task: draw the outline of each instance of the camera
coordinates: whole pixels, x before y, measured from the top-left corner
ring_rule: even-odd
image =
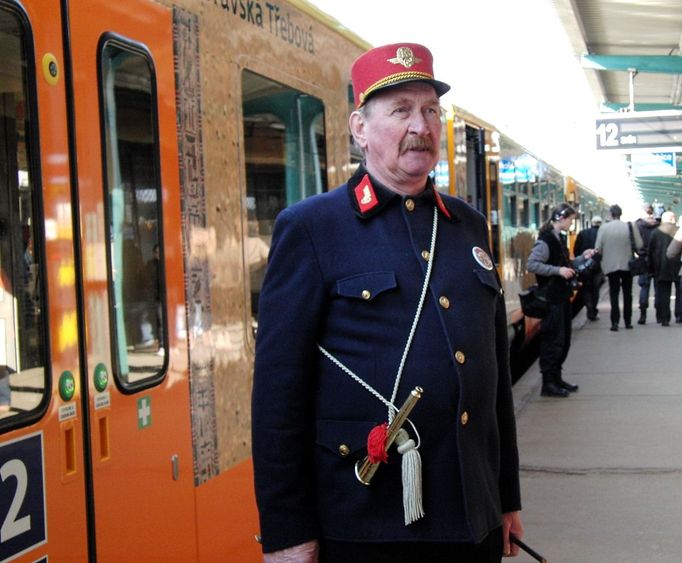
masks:
[[[568,284],[571,290],[576,290],[580,288],[582,284],[581,283],[578,278],[578,276],[574,276],[568,280]]]
[[[574,260],[573,265],[573,269],[575,270],[577,277],[581,277],[590,272],[594,268],[595,264],[595,260],[592,258],[585,258],[581,256]]]

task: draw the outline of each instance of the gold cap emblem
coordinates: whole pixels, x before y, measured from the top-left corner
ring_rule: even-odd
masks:
[[[414,56],[413,51],[408,47],[399,47],[396,52],[396,57],[389,59],[388,58],[388,62],[395,64],[402,64],[405,68],[409,68],[418,63],[422,60]]]

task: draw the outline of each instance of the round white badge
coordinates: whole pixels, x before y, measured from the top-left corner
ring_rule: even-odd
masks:
[[[478,264],[487,270],[493,270],[493,263],[490,257],[482,248],[478,247],[472,247],[472,253],[474,258]]]

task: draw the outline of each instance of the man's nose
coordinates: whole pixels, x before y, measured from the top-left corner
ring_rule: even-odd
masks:
[[[410,118],[410,122],[409,131],[419,134],[424,134],[429,132],[428,122],[425,116],[422,112],[414,112]]]

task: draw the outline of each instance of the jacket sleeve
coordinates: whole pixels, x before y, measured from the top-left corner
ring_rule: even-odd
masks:
[[[498,360],[497,416],[500,441],[500,486],[501,508],[503,513],[521,510],[521,503],[519,469],[519,460],[511,377],[509,366],[509,347],[507,327],[507,320],[504,295],[500,294],[496,314],[496,353]]]
[[[527,261],[527,270],[532,273],[545,276],[560,275],[560,266],[551,265],[546,263],[550,255],[549,246],[543,241],[537,240],[532,249]]]
[[[315,384],[313,367],[317,358],[316,335],[325,294],[321,274],[309,233],[291,210],[285,208],[276,221],[268,267],[260,297],[252,403],[252,431],[255,484],[264,552],[271,552],[307,542],[317,537],[318,529],[313,484],[313,448],[314,432],[313,407]]]
[[[633,227],[633,234],[634,236],[636,249],[644,249],[644,244],[643,239],[638,228]]]
[[[600,228],[597,233],[597,235],[595,243],[595,248],[601,253],[603,250],[604,242],[604,228]]]
[[[679,259],[682,252],[682,238],[678,238],[682,230],[681,228],[680,230],[670,242],[667,248],[666,253],[667,258],[672,260]]]

